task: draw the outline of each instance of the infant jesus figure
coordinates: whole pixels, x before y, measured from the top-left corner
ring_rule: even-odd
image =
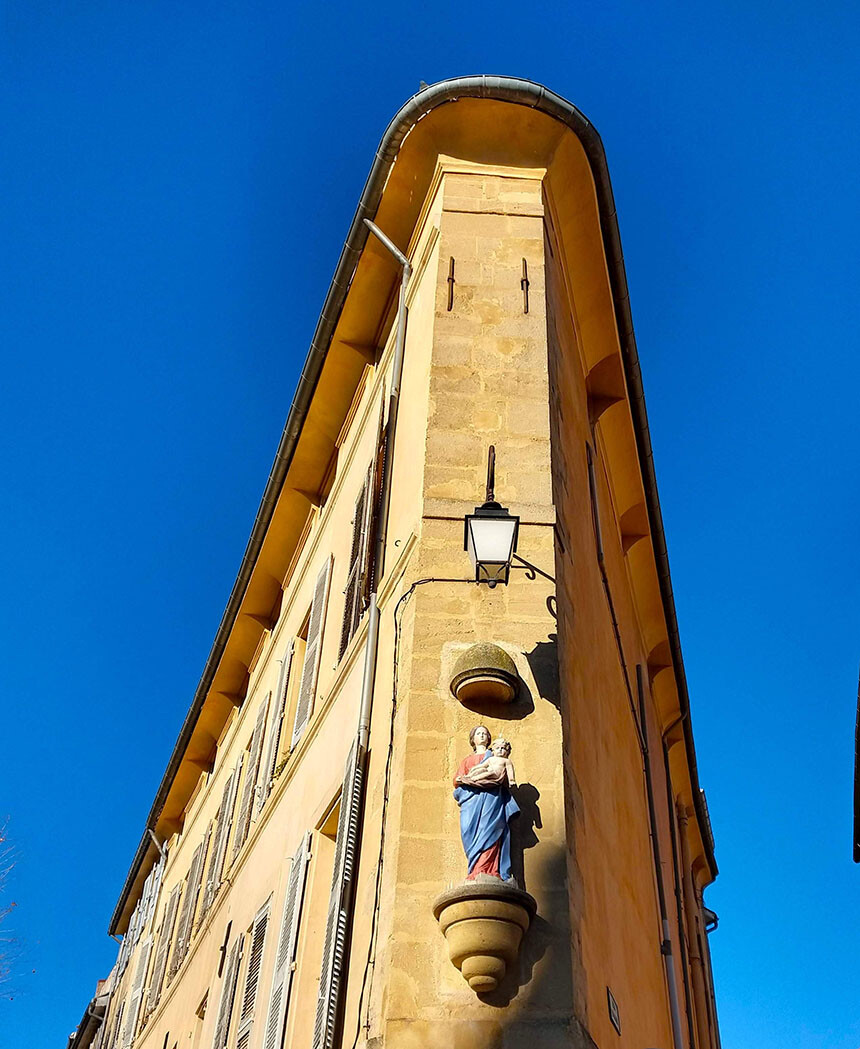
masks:
[[[516,788],[515,769],[509,758],[511,751],[511,743],[501,736],[492,742],[490,749],[492,756],[485,759],[477,764],[465,775],[459,778],[460,784],[484,787],[499,785],[505,785]]]

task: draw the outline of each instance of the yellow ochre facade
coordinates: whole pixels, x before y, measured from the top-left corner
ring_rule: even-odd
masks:
[[[583,115],[544,87],[513,78],[469,77],[426,87],[400,110],[383,138],[328,296],[233,594],[110,923],[123,947],[69,1043],[72,1049],[443,1049],[719,1049],[703,890],[717,876],[710,827],[696,771],[688,702],[614,209],[600,140]],[[511,882],[484,873],[469,883],[453,782],[477,725],[510,742],[519,815],[510,820]],[[464,518],[484,501],[489,447],[495,448],[495,497],[521,520],[508,585],[478,584],[464,548]],[[405,269],[363,219],[370,219],[409,260]],[[404,332],[400,388],[397,379],[398,332]],[[407,320],[397,309],[403,283]]]

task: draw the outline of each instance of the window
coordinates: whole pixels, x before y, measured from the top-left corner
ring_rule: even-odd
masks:
[[[307,726],[313,711],[319,671],[332,562],[330,556],[320,570],[315,582],[312,604],[308,622],[308,632],[291,741],[291,750],[298,744]]]
[[[247,932],[246,940],[249,944],[247,963],[236,1038],[236,1049],[248,1049],[256,1013],[256,1004],[271,903],[271,897],[256,915],[251,929]]]
[[[352,538],[348,571],[345,591],[345,603],[338,659],[342,657],[357,627],[364,609],[363,576],[367,560],[371,510],[372,501],[369,497],[371,475],[368,471],[356,501],[352,525]]]
[[[114,1019],[114,1023],[109,1040],[105,1039],[105,1045],[110,1049],[117,1049],[119,1044],[125,1006],[125,1001],[123,998],[119,1003]]]
[[[294,967],[308,863],[310,856],[310,834],[306,834],[292,859],[280,928],[263,1045],[263,1049],[281,1049],[284,1039]]]
[[[234,862],[247,837],[250,826],[252,802],[254,797],[261,758],[263,737],[268,709],[271,698],[271,691],[259,708],[245,763],[245,777],[237,819],[232,858]]]
[[[127,1049],[133,1042],[136,1032],[151,949],[151,940],[147,939],[141,946],[130,994],[122,1038],[122,1049]]]
[[[176,944],[174,949],[169,972],[171,978],[179,969],[188,951],[192,936],[195,913],[202,880],[204,863],[212,830],[211,822],[205,837],[198,845],[194,852],[186,881],[186,885],[177,930]]]
[[[244,942],[244,935],[239,935],[229,952],[222,988],[215,1028],[212,1049],[222,1049],[226,1046],[231,1024],[236,989]]]
[[[190,1049],[199,1049],[203,1027],[206,1014],[208,1007],[209,992],[208,988],[195,1011],[195,1019]],[[165,1037],[164,1049],[167,1049],[168,1032]]]
[[[385,445],[380,419],[380,432],[375,459],[368,470],[356,501],[353,519],[350,558],[345,589],[345,601],[338,660],[342,658],[368,604],[370,594],[373,588],[376,569],[375,554],[377,516],[385,455]]]
[[[346,965],[347,924],[357,857],[359,807],[364,771],[364,755],[355,742],[347,760],[339,808],[331,887],[321,965],[319,988],[313,1039],[313,1049],[331,1049],[335,1039],[341,1003],[341,994]]]
[[[257,783],[254,814],[255,818],[265,803],[274,781],[275,771],[278,766],[283,735],[283,726],[288,713],[297,675],[293,673],[294,664],[297,671],[302,666],[306,642],[306,638],[294,638],[290,642],[282,658],[277,687],[271,698],[270,707],[271,715],[264,756],[262,760]]]
[[[181,884],[177,884],[171,892],[164,909],[161,922],[157,931],[155,939],[156,945],[155,958],[144,1014],[146,1018],[153,1012],[159,1001],[165,972],[167,959],[173,935],[181,890]]]
[[[208,911],[220,888],[229,837],[233,819],[233,815],[244,756],[242,755],[237,765],[224,785],[220,807],[216,817],[217,825],[206,877],[206,882],[201,910],[201,919]]]

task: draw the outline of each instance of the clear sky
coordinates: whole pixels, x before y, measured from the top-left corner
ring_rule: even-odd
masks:
[[[5,706],[0,801],[18,855],[10,889],[18,957],[0,1012],[0,1049],[61,1046],[117,952],[105,928],[232,585],[324,295],[383,127],[419,83],[467,73],[504,73],[540,80],[578,105],[601,131],[612,173],[642,363],[703,781],[708,793],[721,873],[706,899],[722,918],[712,940],[724,1049],[856,1049],[860,1043],[858,972],[860,870],[850,860],[853,716],[860,654],[858,252],[858,8],[849,2],[557,3],[320,4],[6,0],[0,36],[0,344],[2,348],[0,685]]]

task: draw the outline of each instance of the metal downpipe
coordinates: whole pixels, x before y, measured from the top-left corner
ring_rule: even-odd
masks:
[[[358,728],[359,747],[365,752],[368,747],[379,637],[379,615],[377,599],[377,581],[384,569],[384,559],[390,503],[395,436],[404,358],[406,325],[407,321],[406,292],[412,269],[408,259],[374,223],[365,217],[364,223],[393,256],[402,268],[396,324],[395,346],[386,426],[385,451],[382,473],[374,558],[375,567],[369,601],[368,630],[363,673]]]
[[[648,741],[647,720],[645,706],[645,695],[642,664],[637,664],[636,670],[640,726],[644,744],[643,756],[652,847],[657,887],[662,939],[660,950],[663,957],[668,989],[674,1049],[684,1049],[680,1008],[670,928],[662,872],[662,867]]]
[[[713,1042],[711,1035],[706,983],[701,948],[700,932],[696,921],[699,911],[692,875],[691,860],[687,831],[689,816],[686,806],[678,799],[677,810],[682,863],[682,881],[689,948],[694,1000],[696,1025],[700,1049],[711,1049]]]
[[[402,269],[396,324],[395,344],[386,428],[374,555],[367,614],[368,619],[357,734],[355,743],[356,751],[351,780],[344,782],[344,795],[353,798],[357,813],[356,840],[361,841],[366,791],[366,767],[379,645],[379,612],[377,594],[377,580],[382,575],[390,497],[393,454],[403,363],[407,314],[406,305],[406,289],[412,271],[408,258],[368,219],[364,219],[366,225],[400,264]],[[340,910],[346,917],[346,930],[353,928],[356,878],[354,871],[351,877],[342,878],[340,885]],[[337,1030],[342,1021],[345,981],[340,979],[330,986],[326,1008]]]

